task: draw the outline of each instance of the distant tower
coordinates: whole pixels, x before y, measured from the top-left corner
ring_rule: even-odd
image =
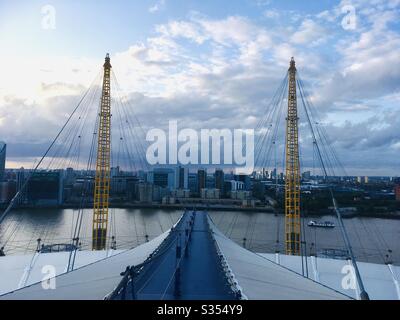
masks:
[[[6,145],[4,142],[0,142],[0,181],[2,181],[4,180],[5,172],[6,152]]]
[[[94,196],[93,227],[92,250],[104,250],[106,247],[106,242],[108,219],[110,184],[110,161],[111,115],[111,100],[110,81],[111,67],[109,53],[105,57],[103,83],[99,119],[99,123],[97,133],[98,137],[95,181]]]
[[[220,190],[221,195],[224,191],[224,171],[221,169],[216,169],[215,172],[215,188]]]
[[[16,203],[21,204],[25,202],[26,194],[25,190],[23,190],[23,186],[25,182],[25,170],[22,166],[17,172],[16,183],[16,190],[17,192],[21,192],[21,194],[18,198]]]
[[[400,201],[400,178],[396,178],[394,182],[395,182],[394,190],[395,194],[395,199],[396,201]]]
[[[197,190],[198,188],[198,193],[201,194],[201,189],[207,188],[206,187],[206,181],[207,173],[205,169],[199,169],[198,172],[198,185]]]
[[[300,255],[300,170],[299,157],[298,134],[298,120],[297,107],[296,84],[296,71],[295,62],[293,56],[290,62],[290,67],[288,71],[289,75],[288,98],[288,111],[286,121],[286,155],[285,178],[285,218],[286,254],[291,255]]]

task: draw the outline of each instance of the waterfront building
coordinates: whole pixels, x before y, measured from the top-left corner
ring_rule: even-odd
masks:
[[[245,186],[243,182],[234,180],[229,180],[231,181],[225,181],[224,186],[224,187],[227,192],[240,190],[244,190],[245,188]]]
[[[206,174],[206,183],[205,188],[206,188],[210,189],[215,188],[215,180],[214,175],[212,175]]]
[[[3,181],[4,179],[5,172],[6,154],[6,143],[2,142],[0,142],[0,181]]]
[[[27,199],[30,204],[39,205],[57,205],[62,204],[63,199],[62,172],[60,171],[38,171],[40,172],[35,172],[29,180],[27,186]]]
[[[161,202],[164,197],[168,197],[169,195],[169,189],[165,187],[162,187],[157,185],[153,185],[152,200],[153,201],[157,202]]]
[[[249,191],[251,188],[251,181],[250,176],[243,174],[238,174],[240,175],[235,175],[235,179],[234,180],[241,182],[244,184],[244,189]]]
[[[269,174],[268,169],[267,171],[264,167],[262,173],[263,179],[268,179],[269,178]]]
[[[395,192],[395,199],[396,201],[400,201],[400,178],[397,178],[393,181],[395,181],[394,194]]]
[[[162,168],[157,168],[152,171],[148,173],[148,177],[147,182],[154,184],[156,186],[167,188],[171,190],[175,188],[175,173],[172,169]]]
[[[15,194],[16,192],[16,185],[15,181],[0,181],[0,203],[9,203]]]
[[[310,180],[311,178],[311,173],[310,171],[307,171],[303,172],[302,176],[303,180]]]
[[[77,178],[72,186],[72,192],[71,197],[75,197],[75,200],[78,201],[82,196],[82,194],[87,195],[85,196],[91,198],[93,197],[94,185],[94,180],[93,176],[83,176],[78,178]]]
[[[224,192],[224,171],[220,169],[217,169],[215,172],[214,176],[215,178],[215,188],[220,190],[221,194],[225,193]]]
[[[139,202],[144,203],[152,203],[153,197],[153,185],[149,183],[143,182],[145,183],[139,183],[138,186],[138,198]]]
[[[65,172],[65,176],[64,183],[66,185],[73,185],[73,184],[75,181],[75,173],[73,168],[67,168]]]
[[[119,175],[117,176],[113,176],[111,179],[110,190],[110,194],[113,196],[120,196],[132,199],[133,197],[134,190],[136,182],[137,184],[139,179],[135,176]]]
[[[249,191],[243,190],[240,190],[236,191],[231,191],[230,193],[231,199],[244,200],[252,199],[251,198],[251,192]]]
[[[275,167],[272,172],[271,170],[271,176],[270,177],[271,179],[275,179],[277,176],[277,170]]]
[[[200,194],[202,199],[219,199],[220,197],[220,190],[218,189],[213,188],[213,189],[204,188],[202,189]]]
[[[118,166],[114,167],[111,167],[110,170],[110,174],[111,178],[115,176],[119,176],[120,174],[120,167]]]
[[[146,181],[146,176],[147,178],[146,172],[142,170],[140,170],[137,172],[137,176],[138,176],[140,181]]]
[[[171,194],[171,197],[180,198],[189,198],[190,196],[190,190],[188,189],[174,189],[176,190],[172,190],[170,194]]]
[[[188,176],[188,187],[190,191],[192,194],[196,194],[197,193],[198,181],[197,174],[195,173],[189,173]]]
[[[188,173],[188,168],[183,168],[185,167],[177,166],[179,167],[175,168],[175,188],[178,189],[188,189],[188,177],[189,171]]]
[[[25,174],[25,169],[22,167],[17,171],[16,176],[16,192],[22,191],[17,200],[17,204],[20,204],[25,203],[26,199],[26,189],[24,190],[22,190],[26,179]]]
[[[206,188],[206,181],[207,171],[204,169],[199,169],[197,173],[197,192],[200,193],[202,189]]]

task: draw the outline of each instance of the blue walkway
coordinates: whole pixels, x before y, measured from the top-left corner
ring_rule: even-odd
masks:
[[[132,266],[123,273],[123,279],[111,299],[122,299],[157,300],[162,299],[171,300],[178,299],[205,300],[209,299],[230,300],[239,298],[229,284],[222,268],[213,237],[208,226],[207,212],[186,212],[177,225],[149,259],[139,266]]]

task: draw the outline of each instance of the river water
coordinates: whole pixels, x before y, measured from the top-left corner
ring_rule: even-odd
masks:
[[[38,238],[45,244],[68,243],[72,237],[77,211],[70,209],[22,209],[13,211],[6,219],[0,227],[0,245],[5,247],[6,254],[23,254],[31,252],[36,248]],[[267,213],[261,213],[217,211],[209,213],[217,227],[227,236],[239,244],[255,252],[284,252],[283,240],[284,232],[284,216]],[[352,218],[344,220],[356,257],[361,261],[383,263],[387,260],[388,249],[392,251],[389,258],[394,264],[400,265],[400,220],[373,218]],[[110,235],[115,235],[118,249],[134,247],[145,242],[168,230],[181,216],[182,212],[178,210],[172,211],[160,209],[110,209],[110,221],[109,225]],[[338,227],[331,229],[311,228],[306,225],[309,219],[305,218],[305,231],[307,254],[314,253],[318,254],[325,249],[344,249],[343,241]],[[84,210],[80,237],[83,249],[90,249],[91,241],[91,228],[92,210]],[[322,221],[328,220],[338,224],[334,216],[325,216],[318,219]]]

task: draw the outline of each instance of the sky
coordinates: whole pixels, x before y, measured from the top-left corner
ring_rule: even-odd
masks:
[[[400,63],[400,0],[309,1],[237,0],[191,0],[71,1],[0,0],[0,33],[2,72],[0,79],[0,140],[7,142],[7,167],[29,166],[30,161],[41,156],[83,93],[101,69],[106,52],[110,53],[113,69],[124,92],[129,98],[137,116],[146,130],[167,125],[167,120],[176,120],[184,127],[197,128],[254,128],[287,71],[290,58],[294,55],[298,72],[306,84],[313,104],[318,110],[321,120],[348,174],[357,175],[399,175],[400,161]]]

